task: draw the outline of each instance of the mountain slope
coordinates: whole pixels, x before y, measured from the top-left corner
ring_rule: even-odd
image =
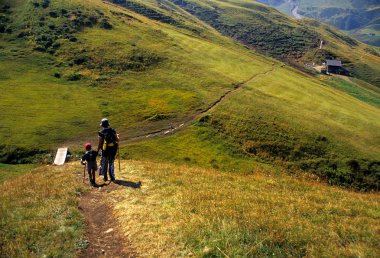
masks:
[[[304,63],[311,63],[315,62],[320,63],[326,59],[336,58],[343,60],[344,65],[352,72],[354,76],[380,87],[380,59],[378,53],[366,45],[359,42],[331,27],[310,19],[297,20],[287,16],[271,8],[255,2],[250,1],[232,0],[209,0],[205,1],[189,0],[184,1],[180,0],[171,0],[175,3],[215,28],[223,34],[233,38],[256,50],[296,65],[301,68]],[[324,44],[322,51],[319,49],[321,39]]]
[[[153,130],[165,123],[183,119],[208,106],[227,90],[232,89],[234,85],[270,67],[272,63],[260,56],[251,54],[243,48],[220,36],[210,29],[206,30],[213,40],[202,38],[188,30],[157,23],[144,17],[98,1],[89,1],[84,10],[79,1],[61,2],[52,2],[46,9],[33,7],[32,3],[20,2],[10,9],[15,21],[10,24],[15,32],[2,35],[2,88],[5,92],[7,101],[2,103],[2,121],[6,121],[2,129],[2,135],[6,135],[10,127],[16,131],[25,123],[13,112],[26,110],[39,116],[28,123],[29,127],[22,130],[26,135],[14,135],[12,139],[5,137],[5,144],[18,143],[27,145],[31,143],[48,144],[76,136],[81,137],[86,130],[96,130],[96,125],[91,125],[87,122],[108,115],[113,122],[130,128],[129,136],[138,130]],[[38,132],[37,128],[49,127],[49,123],[59,124],[66,129],[57,131],[49,130]],[[90,26],[84,25],[81,21],[93,16],[99,21]],[[104,19],[113,24],[112,29],[104,29],[100,23]],[[60,45],[55,49],[48,43],[46,49],[41,49],[45,42],[53,41]],[[51,26],[69,29],[56,36],[56,29],[50,29]],[[51,12],[61,13],[63,9],[65,13],[58,18],[49,17]],[[25,17],[33,23],[25,33]],[[57,117],[61,108],[69,110]],[[99,18],[98,12],[107,12],[101,16],[106,18]],[[68,128],[76,127],[77,133]],[[56,98],[52,98],[53,94],[59,94]],[[14,109],[8,107],[14,103]],[[45,53],[53,50],[53,54]],[[45,39],[42,44],[40,37]],[[58,134],[62,139],[55,138]]]
[[[377,107],[358,100],[341,91],[333,89],[318,78],[305,74],[271,58],[261,55],[222,35],[216,30],[187,11],[187,4],[168,1],[122,1],[104,2],[96,0],[81,1],[77,0],[25,2],[20,0],[5,2],[8,33],[1,34],[0,49],[0,84],[3,99],[0,103],[0,135],[2,146],[0,155],[2,162],[29,162],[29,156],[38,155],[42,159],[46,159],[45,151],[58,145],[65,145],[78,150],[84,141],[96,141],[98,122],[103,117],[108,117],[123,139],[140,136],[159,131],[165,132],[172,127],[181,128],[176,135],[148,141],[140,141],[122,147],[124,157],[163,160],[231,170],[250,171],[260,162],[292,172],[302,170],[315,173],[333,183],[362,188],[378,189],[380,180],[379,175],[380,116]],[[238,11],[248,27],[254,22],[263,27],[270,26],[264,22],[260,25],[258,17],[244,19],[253,12],[275,18],[273,22],[282,30],[281,38],[287,39],[287,31],[297,34],[297,41],[289,41],[272,49],[264,36],[262,44],[274,51],[287,50],[283,46],[293,46],[296,53],[302,53],[301,58],[312,53],[301,36],[307,29],[317,28],[306,33],[317,34],[327,28],[317,23],[302,25],[291,19],[281,21],[284,16],[272,9],[255,4],[244,7],[236,1],[195,2],[202,14],[209,9],[211,17],[216,11],[222,22],[230,22],[235,27]],[[363,71],[372,76],[377,67],[378,57],[365,51],[365,45],[357,44],[352,52],[351,40],[332,30],[328,46],[344,56],[358,59],[359,64],[365,58],[370,61]],[[358,56],[365,52],[365,57]]]
[[[77,162],[59,166],[41,166],[17,178],[0,182],[1,219],[0,252],[12,257],[49,256],[71,257],[102,252],[107,255],[126,253],[144,257],[213,256],[219,257],[222,253],[231,257],[252,255],[256,257],[311,256],[356,256],[371,257],[377,255],[379,248],[379,205],[380,197],[378,193],[360,193],[329,186],[310,178],[289,176],[259,167],[249,174],[232,172],[226,173],[216,170],[169,164],[128,160],[121,162],[121,171],[116,171],[118,180],[113,183],[104,183],[101,177],[96,177],[101,188],[91,188],[82,182],[83,167]],[[110,235],[121,242],[109,240]],[[117,237],[118,230],[122,232],[121,238]],[[88,214],[88,209],[92,209],[92,213]],[[5,172],[1,169],[0,176]]]
[[[328,0],[322,1],[298,0],[299,1],[278,0],[274,1],[262,0],[257,1],[274,7],[290,15],[294,15],[292,12],[296,6],[299,14],[307,17],[316,19],[334,26],[342,30],[348,31],[350,33],[355,37],[365,43],[377,46],[380,44],[379,32],[380,18],[380,2],[375,0],[368,1],[364,0],[353,0],[331,1]]]

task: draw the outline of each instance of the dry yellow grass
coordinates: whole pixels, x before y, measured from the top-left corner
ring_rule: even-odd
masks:
[[[240,174],[222,173],[218,171],[146,162],[129,161],[122,163],[122,172],[117,174],[117,178],[128,181],[142,181],[142,189],[125,188],[111,192],[110,196],[114,204],[114,212],[125,234],[142,257],[197,256],[262,257],[273,256],[277,257],[292,256],[323,257],[378,257],[380,248],[379,244],[380,234],[380,197],[378,193],[357,193],[334,187],[305,178],[296,178],[269,171],[258,171],[253,174]]]
[[[83,217],[78,209],[78,199],[82,190],[82,185],[80,182],[67,167],[59,167],[45,166],[34,169],[28,174],[4,181],[0,185],[0,257],[74,257],[77,249],[85,247],[87,243],[82,239]]]
[[[309,177],[300,175],[294,177],[262,168],[250,174],[234,173],[223,173],[219,171],[158,163],[135,161],[122,161],[122,172],[116,171],[117,178],[128,185],[126,181],[142,181],[142,187],[138,189],[127,187],[111,187],[105,192],[106,202],[110,205],[123,233],[132,243],[133,247],[141,257],[170,257],[177,256],[214,257],[294,257],[375,257],[379,257],[380,221],[380,193],[358,193],[327,185]],[[82,218],[77,207],[77,199],[84,186],[76,176],[82,167],[77,163],[71,163],[64,167],[41,167],[28,174],[0,184],[1,216],[0,253],[12,257],[71,257],[75,256],[77,248],[85,247],[86,243],[82,237]]]

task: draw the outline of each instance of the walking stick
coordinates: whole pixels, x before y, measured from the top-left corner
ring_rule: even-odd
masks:
[[[118,146],[118,153],[119,167],[119,172],[121,175],[121,171],[120,158],[120,154],[119,143]]]

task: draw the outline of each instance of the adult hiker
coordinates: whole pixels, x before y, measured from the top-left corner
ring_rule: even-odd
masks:
[[[92,149],[91,143],[86,143],[84,146],[86,151],[81,160],[81,164],[86,165],[87,165],[87,168],[89,176],[90,183],[91,185],[95,185],[95,172],[97,169],[97,165],[96,158],[98,154],[99,153],[93,150]]]
[[[115,157],[118,149],[119,137],[115,130],[111,128],[109,122],[107,118],[103,118],[100,125],[104,128],[98,133],[98,140],[99,138],[98,147],[98,152],[102,149],[102,154],[100,166],[100,174],[103,174],[104,178],[104,182],[108,180],[107,170],[109,172],[110,180],[113,181],[115,180],[114,163]]]

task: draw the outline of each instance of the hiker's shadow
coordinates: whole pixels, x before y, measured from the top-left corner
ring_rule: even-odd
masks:
[[[112,181],[116,184],[127,187],[134,188],[134,189],[141,188],[142,183],[140,182],[142,181],[137,182],[137,183],[129,181],[123,180],[114,180],[116,181]]]

